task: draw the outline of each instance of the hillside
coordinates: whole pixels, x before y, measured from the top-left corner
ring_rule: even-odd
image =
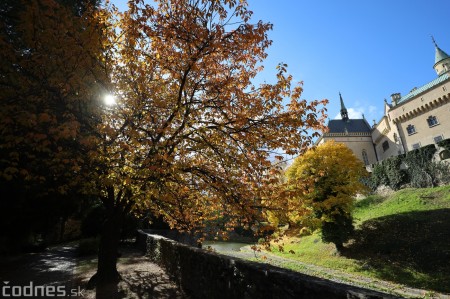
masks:
[[[450,185],[436,188],[422,189],[405,189],[397,192],[389,197],[371,196],[357,202],[354,214],[357,229],[354,238],[346,244],[346,250],[341,254],[337,253],[333,245],[322,243],[319,233],[300,238],[293,237],[285,239],[283,253],[274,247],[274,253],[280,256],[302,262],[344,271],[348,273],[390,281],[413,287],[434,291],[450,293]]]

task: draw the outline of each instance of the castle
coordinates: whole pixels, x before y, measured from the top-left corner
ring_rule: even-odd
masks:
[[[379,122],[371,125],[364,119],[350,119],[341,94],[339,94],[341,107],[341,119],[328,120],[328,130],[317,140],[316,145],[331,139],[346,144],[354,153],[368,168],[372,165],[387,158],[408,152],[430,144],[436,144],[442,140],[450,138],[450,57],[447,53],[440,49],[433,38],[435,48],[435,61],[434,68],[438,77],[425,85],[414,89],[404,96],[398,93],[391,94],[391,104],[385,100],[384,107],[384,114]],[[436,158],[442,160],[450,158],[450,153],[437,145],[435,145],[438,149]]]

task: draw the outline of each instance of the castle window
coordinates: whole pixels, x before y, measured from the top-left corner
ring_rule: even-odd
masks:
[[[429,116],[427,119],[427,120],[429,127],[431,127],[435,126],[439,124],[436,117],[434,116]]]
[[[363,160],[365,165],[369,165],[369,162],[366,150],[364,150],[366,149],[362,150],[362,154]]]
[[[395,142],[398,142],[398,137],[396,133],[394,133],[393,136]]]
[[[411,135],[416,133],[415,126],[410,124],[411,125],[408,125],[406,129],[407,129],[408,136],[409,135]]]
[[[388,141],[384,141],[382,144],[383,151],[385,152],[389,149],[389,145]]]
[[[446,86],[443,86],[443,91],[447,91]]]
[[[420,143],[416,143],[412,145],[412,148],[415,149],[419,149],[420,147]]]
[[[440,134],[440,136],[437,136],[433,138],[435,143],[437,143],[443,140],[443,138]]]

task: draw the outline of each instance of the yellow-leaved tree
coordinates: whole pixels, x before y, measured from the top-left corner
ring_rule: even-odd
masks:
[[[361,178],[367,175],[364,165],[345,144],[328,141],[310,149],[296,159],[286,172],[287,181],[282,187],[282,192],[277,193],[278,197],[272,201],[272,208],[268,209],[269,219],[276,221],[286,222],[313,230],[321,228],[323,242],[333,242],[338,250],[343,250],[343,243],[347,241],[354,229],[353,224],[352,211],[356,194],[366,192],[366,187],[361,183]]]

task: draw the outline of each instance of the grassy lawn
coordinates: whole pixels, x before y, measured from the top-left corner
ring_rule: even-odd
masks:
[[[354,214],[357,229],[354,238],[347,244],[344,252],[340,254],[336,251],[334,245],[322,243],[320,233],[316,232],[312,235],[300,238],[293,237],[284,239],[284,252],[278,251],[275,245],[273,252],[277,255],[307,263],[326,267],[364,276],[381,279],[403,284],[412,287],[444,292],[450,292],[450,185],[436,188],[422,189],[405,189],[397,192],[390,197],[371,196],[357,202]],[[295,254],[289,253],[291,249]]]

